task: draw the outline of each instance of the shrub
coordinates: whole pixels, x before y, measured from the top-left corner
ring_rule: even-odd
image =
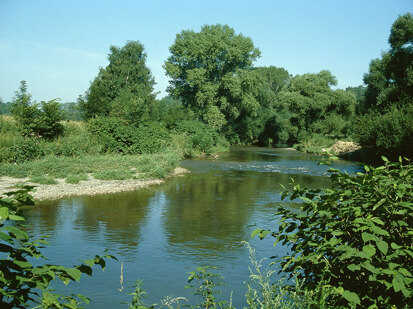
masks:
[[[169,133],[163,125],[151,122],[136,127],[129,125],[124,121],[120,119],[111,117],[99,117],[90,120],[88,126],[90,132],[94,135],[98,137],[103,145],[105,151],[110,152],[117,152],[127,154],[137,154],[154,153],[162,151],[166,146],[166,142],[169,138]]]
[[[321,286],[328,296],[325,300],[331,308],[346,308],[359,306],[361,308],[407,308],[413,301],[413,253],[412,246],[413,224],[413,164],[404,165],[400,162],[391,164],[385,157],[385,165],[377,168],[365,167],[366,173],[353,176],[333,170],[331,178],[333,182],[333,189],[319,190],[302,189],[296,185],[293,193],[283,192],[283,198],[289,195],[291,200],[300,197],[304,202],[300,213],[295,212],[281,206],[276,213],[281,219],[278,230],[271,233],[279,243],[290,246],[291,254],[280,259],[282,270],[290,273],[299,272],[299,279],[305,279],[304,286],[307,290],[315,290]],[[258,229],[254,233],[264,237],[272,232]]]
[[[403,155],[413,157],[413,104],[411,104],[401,109],[394,108],[384,115],[373,113],[367,114],[356,119],[354,125],[354,134],[355,138],[362,146],[371,147],[377,149],[378,153],[387,155],[393,158],[399,155]]]
[[[193,120],[191,121],[184,121],[178,124],[175,130],[175,132],[182,134],[182,133],[186,134],[189,138],[188,142],[187,147],[193,148],[200,151],[204,153],[212,153],[215,147],[227,144],[224,138],[219,136],[219,135],[213,128],[206,124],[202,123],[198,121]]]
[[[135,154],[139,154],[158,153],[164,150],[167,146],[167,142],[170,138],[169,132],[167,130],[163,125],[154,122],[150,122],[140,126],[136,130],[136,134],[134,138],[134,142],[131,146],[130,152],[128,153]]]
[[[6,159],[6,161],[11,162],[20,163],[31,160],[41,157],[45,155],[45,143],[38,138],[22,137],[17,139],[14,145],[8,148],[9,158]]]

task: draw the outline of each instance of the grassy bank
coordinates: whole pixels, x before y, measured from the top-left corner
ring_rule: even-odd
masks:
[[[92,128],[87,122],[62,121],[64,133],[53,139],[47,139],[36,136],[22,136],[14,119],[9,116],[0,116],[0,177],[5,176],[17,178],[28,178],[32,182],[42,184],[56,184],[55,178],[65,179],[67,183],[77,183],[82,180],[87,180],[89,176],[102,180],[146,179],[163,178],[176,168],[180,161],[186,157],[194,157],[226,150],[228,145],[214,132],[198,126],[194,123],[188,123],[186,127],[175,130],[167,130],[163,127],[159,126],[132,129],[126,126],[122,127],[120,123],[109,123],[116,129],[123,129],[118,131],[109,130],[107,120],[96,122]],[[139,138],[132,134],[125,134],[130,132],[138,134]]]
[[[2,164],[0,167],[0,176],[7,176],[17,178],[31,178],[33,182],[47,184],[48,179],[61,178],[65,178],[68,183],[76,182],[76,180],[85,180],[86,175],[90,174],[95,178],[103,180],[145,179],[156,178],[163,178],[173,170],[178,164],[182,157],[176,152],[169,151],[161,154],[141,155],[125,155],[115,154],[80,156],[82,157],[60,157],[51,155],[38,159],[17,164],[13,163]]]

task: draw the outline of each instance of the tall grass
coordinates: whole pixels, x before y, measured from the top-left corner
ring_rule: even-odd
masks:
[[[88,155],[76,157],[68,157],[46,156],[39,159],[25,162],[19,164],[7,163],[0,165],[0,176],[7,176],[19,178],[40,176],[45,175],[56,178],[65,178],[71,175],[93,174],[96,175],[108,175],[110,170],[124,171],[125,177],[117,177],[101,176],[100,179],[124,179],[133,178],[136,173],[143,174],[144,178],[163,178],[168,174],[177,166],[181,159],[180,155],[175,152],[169,151],[161,154],[139,155],[122,155],[118,154],[96,155]]]
[[[324,299],[329,298],[323,291],[322,283],[315,291],[310,291],[303,288],[303,283],[298,280],[296,276],[292,276],[289,280],[285,277],[276,280],[275,277],[276,270],[271,269],[271,265],[264,268],[264,260],[257,260],[254,249],[247,242],[243,242],[249,253],[251,265],[250,270],[250,280],[246,283],[247,291],[245,295],[245,304],[244,309],[306,309],[310,308],[327,309]],[[186,287],[193,289],[195,295],[201,296],[199,304],[190,304],[188,300],[182,297],[168,297],[161,301],[161,306],[145,304],[143,300],[147,294],[143,287],[142,281],[137,281],[134,292],[128,294],[132,296],[132,302],[128,304],[128,309],[171,308],[207,308],[236,309],[232,304],[232,295],[228,301],[218,301],[214,295],[218,295],[220,292],[217,288],[223,284],[218,284],[216,278],[223,278],[220,274],[202,270],[212,268],[200,267],[195,271],[190,272],[189,281],[195,280],[197,284],[192,284]],[[121,284],[123,284],[123,274],[121,271]],[[123,291],[123,287],[119,290]]]

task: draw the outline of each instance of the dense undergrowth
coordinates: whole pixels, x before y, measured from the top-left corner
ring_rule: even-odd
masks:
[[[104,180],[115,179],[119,180],[126,179],[162,178],[172,171],[184,157],[192,157],[227,150],[226,140],[211,128],[195,121],[187,121],[182,123],[175,129],[169,130],[160,124],[153,123],[139,127],[130,126],[116,118],[93,118],[89,123],[68,121],[62,122],[63,134],[53,139],[21,135],[17,124],[12,117],[2,115],[0,121],[0,176],[7,176],[19,178],[30,177],[32,182],[47,184],[53,184],[53,178],[66,178],[66,182],[73,183],[87,179],[86,175],[90,174],[96,178]]]

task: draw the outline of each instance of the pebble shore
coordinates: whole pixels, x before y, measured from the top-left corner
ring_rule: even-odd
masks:
[[[24,183],[24,184],[36,186],[36,191],[31,193],[36,201],[55,200],[71,196],[106,194],[127,191],[132,191],[141,188],[147,187],[151,185],[159,185],[165,181],[161,179],[138,180],[134,179],[120,180],[99,180],[89,176],[88,180],[81,181],[77,184],[67,184],[64,179],[55,179],[58,184],[50,185],[45,185],[32,183],[28,182],[28,178],[22,178],[0,177],[0,194],[10,191],[16,190],[15,185]],[[177,167],[168,177],[181,175],[188,172],[185,168]]]

